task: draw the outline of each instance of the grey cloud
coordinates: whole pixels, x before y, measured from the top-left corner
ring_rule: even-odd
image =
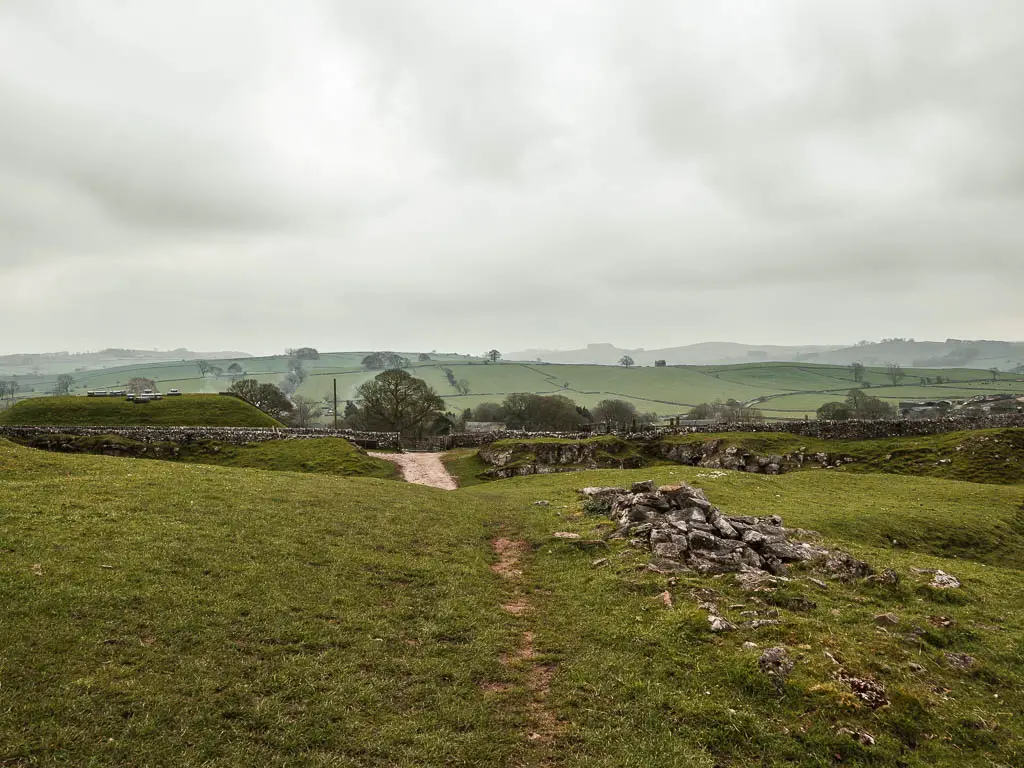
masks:
[[[1024,312],[1011,306],[1008,286],[1024,280],[1022,199],[1024,98],[1012,75],[1024,67],[1023,10],[1015,0],[822,3],[815,0],[672,2],[553,0],[540,6],[509,1],[315,0],[278,4],[77,0],[56,5],[19,0],[0,7],[0,287],[0,328],[43,303],[60,309],[0,346],[21,349],[118,345],[232,347],[266,352],[311,336],[324,347],[558,347],[608,339],[626,346],[666,346],[712,338],[785,343],[850,341],[874,335],[1020,336]],[[125,329],[124,316],[175,316],[174,326]],[[779,298],[807,294],[800,306]]]

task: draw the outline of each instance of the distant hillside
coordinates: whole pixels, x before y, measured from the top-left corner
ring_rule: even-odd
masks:
[[[632,357],[637,365],[651,365],[657,360],[665,360],[668,365],[726,365],[756,362],[806,362],[830,365],[847,365],[858,361],[870,366],[884,366],[892,363],[915,368],[970,368],[987,370],[995,367],[1004,372],[1018,370],[1024,363],[1024,342],[949,339],[943,342],[917,341],[906,339],[892,339],[880,342],[862,343],[851,346],[796,346],[754,345],[726,342],[709,342],[677,347],[650,350],[620,348],[608,343],[589,344],[585,349],[569,350],[530,349],[507,354],[505,359],[559,363],[615,365],[624,356]]]
[[[754,362],[795,361],[805,355],[841,349],[840,345],[826,346],[798,346],[752,345],[728,342],[706,342],[678,347],[648,350],[642,348],[634,349],[619,348],[609,343],[590,344],[584,349],[559,351],[555,350],[531,349],[507,354],[505,359],[534,361],[539,358],[542,362],[616,365],[623,356],[631,356],[637,365],[653,365],[656,360],[666,360],[668,365],[723,365]]]
[[[197,352],[182,348],[171,350],[146,350],[115,348],[110,348],[94,352],[73,353],[68,351],[0,355],[0,374],[50,374],[111,368],[119,366],[176,361],[219,360],[251,357],[250,353],[231,351]]]
[[[897,363],[905,367],[928,368],[972,368],[989,370],[994,367],[1004,371],[1011,371],[1024,363],[1024,342],[1014,342],[987,340],[963,340],[949,339],[943,342],[917,341],[906,339],[893,339],[875,343],[862,343],[852,347],[810,353],[800,356],[799,361],[838,365],[847,365],[854,362],[861,362],[867,365],[885,365],[889,363]]]
[[[0,413],[0,424],[26,426],[210,426],[275,427],[281,424],[255,407],[235,397],[216,395],[186,395],[138,405],[123,398],[43,397],[27,399]]]

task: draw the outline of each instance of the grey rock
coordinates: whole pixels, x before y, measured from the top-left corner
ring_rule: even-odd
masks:
[[[718,531],[723,536],[730,539],[739,539],[739,532],[722,516],[718,515],[712,522],[712,524]]]
[[[754,619],[744,624],[745,627],[755,630],[767,626],[775,626],[782,623],[776,619]]]
[[[642,522],[650,520],[657,516],[657,510],[651,507],[644,505],[635,505],[630,508],[629,518],[633,521],[638,522]]]
[[[656,529],[651,532],[650,541],[652,547],[658,544],[672,541],[672,535],[667,531],[663,529]]]
[[[944,657],[948,665],[953,668],[961,670],[969,669],[975,665],[976,659],[968,654],[955,652],[945,652]]]
[[[956,589],[961,587],[961,583],[958,578],[941,570],[936,570],[930,586],[939,589]]]
[[[847,553],[839,551],[831,551],[826,554],[822,566],[824,571],[837,578],[844,581],[850,581],[867,577],[873,572],[868,564],[853,557]]]
[[[634,493],[649,493],[655,491],[656,486],[653,480],[647,480],[633,483],[630,490]]]
[[[674,559],[678,559],[683,549],[678,545],[670,542],[656,543],[652,547],[652,551],[655,556],[659,558]]]
[[[741,540],[754,549],[760,550],[767,541],[767,537],[751,527],[742,533]]]
[[[788,678],[795,666],[795,662],[789,657],[787,650],[783,647],[773,647],[765,650],[757,662],[759,670],[780,685]]]
[[[707,618],[712,632],[722,632],[733,631],[737,629],[736,625],[730,622],[723,617],[711,614]]]
[[[695,507],[691,507],[683,510],[686,515],[685,520],[689,523],[707,524],[707,519],[704,511]]]
[[[867,581],[881,585],[896,586],[899,582],[899,577],[896,571],[890,568],[886,568],[880,573],[867,577]]]
[[[587,487],[580,490],[579,493],[587,497],[617,496],[625,494],[626,490],[624,488],[616,487]]]
[[[688,533],[689,548],[692,550],[715,550],[718,546],[718,541],[716,537],[709,532],[698,530],[693,530]]]

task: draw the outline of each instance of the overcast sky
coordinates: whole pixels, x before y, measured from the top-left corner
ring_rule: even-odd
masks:
[[[761,343],[842,343],[890,336],[1024,339],[1024,4],[1018,0],[266,0],[3,0],[0,20],[0,353],[121,346],[272,352],[306,343],[326,349],[459,350],[569,348],[595,341],[650,348],[713,340]]]

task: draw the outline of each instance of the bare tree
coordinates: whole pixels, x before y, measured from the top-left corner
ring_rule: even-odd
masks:
[[[156,383],[153,379],[141,377],[134,377],[127,382],[127,389],[134,394],[140,394],[146,390],[156,390]]]
[[[54,388],[54,394],[59,395],[68,395],[74,383],[73,377],[69,374],[61,374],[57,376]]]
[[[850,365],[854,381],[858,383],[863,382],[865,371],[865,366],[859,362],[855,362]]]
[[[228,373],[234,382],[236,381],[244,375],[243,367],[237,362],[232,362],[227,369]]]
[[[635,364],[633,358],[627,355],[625,355],[619,360],[619,364],[625,367],[629,368]]]
[[[906,374],[899,363],[891,363],[887,365],[886,371],[887,375],[892,381],[893,385],[897,385],[905,378]]]
[[[196,360],[195,363],[200,373],[201,377],[205,377],[210,370],[211,366],[209,362],[205,360]]]
[[[294,407],[291,413],[289,420],[292,426],[299,427],[307,427],[312,423],[319,410],[318,405],[315,400],[301,396],[296,396],[292,401]]]
[[[492,363],[496,363],[501,357],[501,353],[496,349],[490,349],[485,355],[485,359]]]

